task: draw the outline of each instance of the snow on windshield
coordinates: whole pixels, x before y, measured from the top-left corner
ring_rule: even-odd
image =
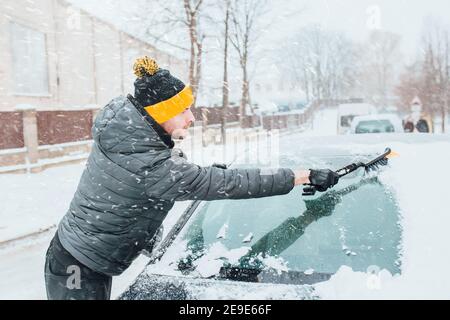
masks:
[[[393,190],[401,210],[402,218],[401,223],[403,231],[402,238],[402,253],[401,257],[402,275],[392,275],[387,271],[373,266],[365,272],[355,272],[344,265],[329,281],[315,285],[316,290],[321,297],[331,299],[391,299],[450,298],[449,288],[450,281],[446,275],[450,267],[450,256],[448,252],[448,226],[450,218],[447,202],[450,194],[447,182],[450,178],[450,171],[447,167],[450,162],[450,141],[425,144],[394,144],[390,146],[401,155],[397,158],[391,159],[390,169],[381,173],[380,178],[383,183]],[[360,149],[367,149],[367,146],[359,146]]]
[[[445,200],[449,195],[446,183],[450,177],[450,170],[445,168],[450,161],[450,141],[448,142],[422,143],[417,144],[396,142],[389,145],[393,150],[399,153],[399,157],[390,160],[390,165],[379,174],[379,179],[384,186],[395,195],[396,201],[400,208],[401,218],[399,222],[402,230],[400,256],[401,274],[394,274],[385,268],[375,265],[369,265],[365,271],[355,271],[344,263],[330,280],[315,284],[314,288],[320,297],[333,299],[348,298],[390,298],[449,297],[445,288],[450,287],[450,281],[442,276],[450,267],[450,258],[447,253],[447,226],[450,216],[445,208]],[[248,251],[252,244],[242,240],[248,237],[247,233],[241,235],[241,246],[231,249],[218,242],[211,246],[209,251],[195,262],[197,276],[210,276],[217,273],[225,260],[234,261]],[[146,268],[148,273],[183,275],[176,263],[193,252],[186,252],[187,239],[176,241],[159,262]],[[350,151],[356,154],[372,154],[384,149],[386,144],[342,144],[341,152]],[[279,271],[286,271],[289,266],[281,257],[267,256],[264,261],[267,266]],[[352,257],[355,251],[345,245],[344,241],[342,246]],[[316,271],[312,268],[304,270],[305,274],[311,274]],[[341,239],[345,239],[345,230],[340,229]],[[214,237],[221,236],[220,232],[215,232]],[[252,239],[257,236],[252,233]],[[227,223],[219,226],[224,227]]]

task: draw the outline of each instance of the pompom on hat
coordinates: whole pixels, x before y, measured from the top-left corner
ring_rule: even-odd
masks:
[[[194,100],[191,88],[187,86],[179,79],[171,75],[169,71],[164,69],[160,69],[156,61],[146,56],[137,59],[133,67],[134,73],[137,78],[134,84],[135,88],[135,98],[144,108],[149,115],[159,124],[163,123],[181,113],[193,104]]]

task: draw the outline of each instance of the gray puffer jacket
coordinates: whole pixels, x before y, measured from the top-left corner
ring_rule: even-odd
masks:
[[[122,96],[111,101],[97,116],[92,130],[94,139],[93,147],[70,207],[58,227],[58,235],[63,246],[79,261],[95,271],[112,276],[121,274],[148,244],[162,223],[175,201],[190,200],[243,199],[286,194],[294,187],[294,172],[289,169],[279,169],[274,173],[261,175],[260,169],[223,169],[215,167],[201,167],[187,161],[181,150],[173,148],[173,142],[160,126],[142,112],[140,106],[130,97],[126,98]]]

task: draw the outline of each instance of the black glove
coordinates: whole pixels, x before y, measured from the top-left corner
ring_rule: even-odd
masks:
[[[310,185],[314,186],[318,191],[323,192],[337,184],[339,180],[339,175],[333,171],[328,169],[316,170],[310,169],[310,174],[309,178],[310,182]]]

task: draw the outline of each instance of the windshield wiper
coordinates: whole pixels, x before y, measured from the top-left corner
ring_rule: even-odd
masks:
[[[261,269],[251,268],[229,267],[221,267],[219,274],[217,277],[219,279],[224,279],[237,281],[254,282],[259,282],[258,277],[262,270]]]
[[[296,271],[292,270],[288,271],[278,271],[270,269],[244,268],[232,266],[234,267],[222,267],[220,270],[219,275],[215,278],[225,280],[250,282],[283,284],[306,285],[311,285],[315,283],[326,281],[330,279],[333,273],[326,273],[314,272],[310,274],[306,274],[301,271]]]

